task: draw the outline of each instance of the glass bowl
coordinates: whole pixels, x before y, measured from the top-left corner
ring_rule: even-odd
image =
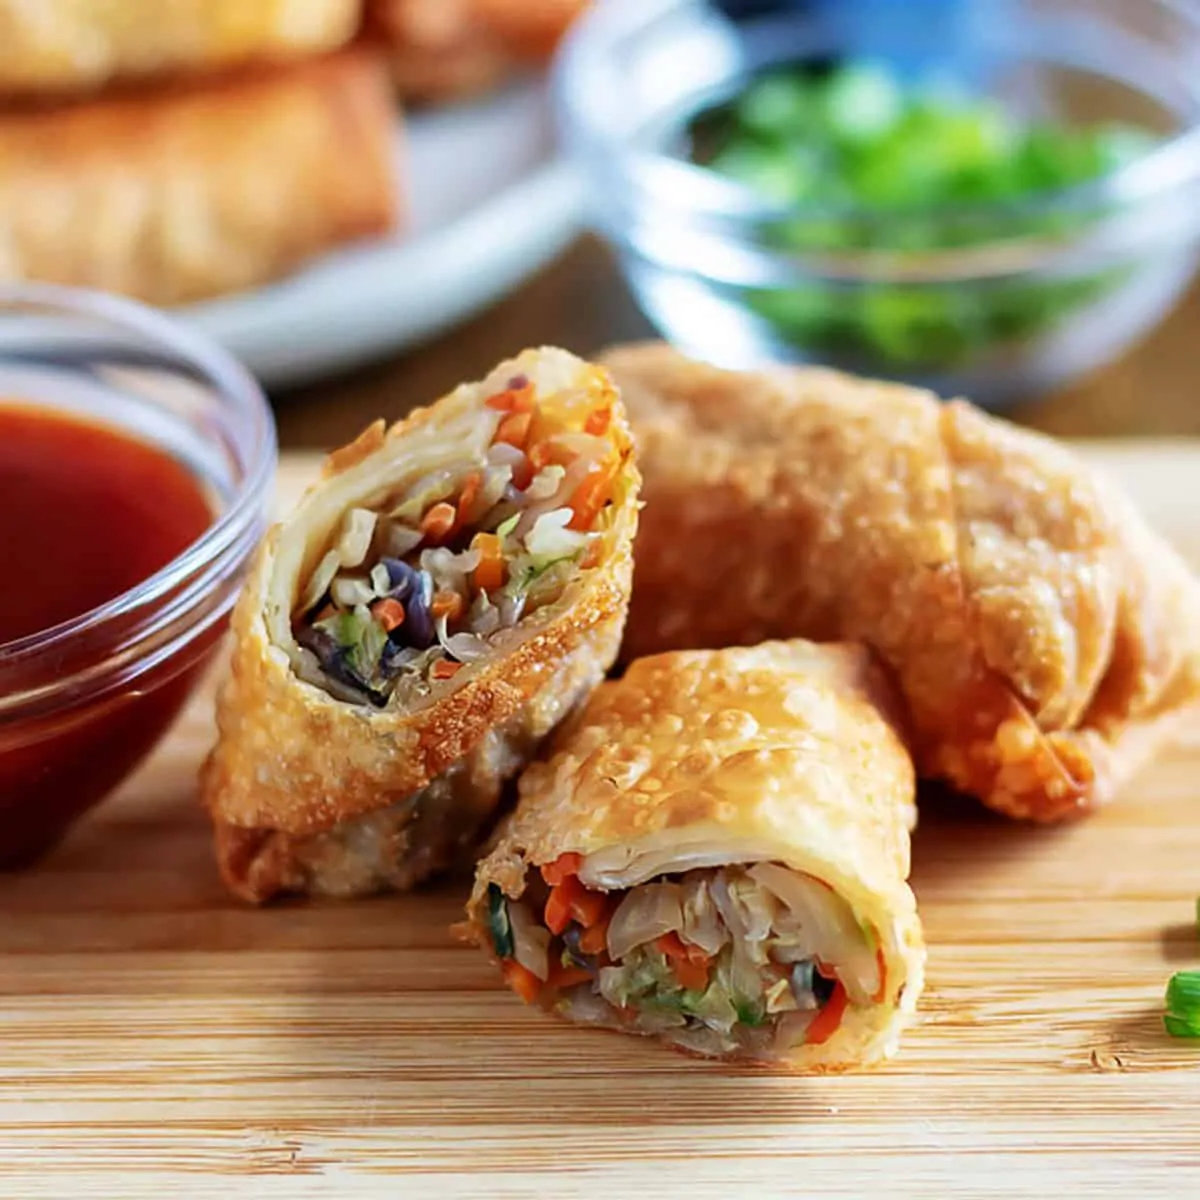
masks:
[[[616,249],[625,275],[648,317],[683,351],[731,368],[768,360],[821,362],[866,374],[890,376],[991,404],[1060,384],[1115,357],[1170,310],[1194,272],[1200,228],[1200,12],[1169,0],[964,0],[917,21],[912,4],[832,3],[735,21],[704,0],[642,0],[638,4],[602,3],[575,27],[556,62],[555,93],[564,142],[583,166],[596,225]],[[805,61],[863,60],[885,63],[903,77],[949,79],[996,98],[1019,116],[1053,117],[1066,123],[1120,121],[1157,133],[1153,148],[1099,180],[1022,201],[892,212],[772,205],[731,180],[688,162],[686,129],[692,117],[734,98],[756,74]],[[845,222],[883,250],[821,250],[829,221]],[[904,245],[928,245],[932,225],[939,249],[903,250]]]
[[[33,285],[0,289],[0,397],[106,424],[164,452],[196,479],[214,512],[208,529],[165,567],[122,594],[70,621],[0,645],[0,867],[24,866],[55,844],[74,820],[111,792],[147,754],[180,710],[214,651],[263,526],[276,463],[274,423],[266,401],[250,376],[221,350],[134,303],[83,291]]]

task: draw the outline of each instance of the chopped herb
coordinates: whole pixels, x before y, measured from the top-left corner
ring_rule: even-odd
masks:
[[[1185,1039],[1200,1039],[1200,1018],[1194,1023],[1169,1013],[1164,1015],[1164,1025],[1167,1032],[1173,1037]]]
[[[758,1027],[766,1023],[767,1017],[764,1007],[760,1001],[749,1001],[736,998],[733,1003],[739,1022],[750,1027]]]
[[[489,928],[497,956],[501,958],[511,958],[514,951],[512,932],[506,899],[498,886],[493,883],[488,887],[488,918]]]

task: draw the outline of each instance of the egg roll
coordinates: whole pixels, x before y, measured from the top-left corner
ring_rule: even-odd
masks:
[[[494,87],[525,65],[547,60],[571,23],[587,5],[587,0],[369,0],[367,10],[370,26],[388,48],[394,77],[400,93],[411,101],[440,102],[467,97]]]
[[[233,617],[232,667],[217,701],[218,740],[202,772],[202,796],[215,822],[218,863],[229,886],[247,900],[263,901],[280,892],[349,896],[413,886],[456,861],[494,817],[506,782],[526,764],[543,738],[600,682],[617,654],[630,589],[639,479],[624,411],[606,373],[558,349],[526,352],[385,430],[382,420],[329,458],[320,477],[292,514],[267,533]]]
[[[739,374],[692,362],[663,345],[614,349],[606,358],[629,406],[646,481],[634,592],[624,654],[630,657],[675,648],[742,644],[782,636],[863,640],[893,668],[909,711],[918,770],[1015,817],[1054,822],[1103,805],[1183,724],[1200,716],[1200,586],[1177,554],[1149,528],[1118,487],[1057,442],[987,415],[965,402],[942,403],[930,392],[805,366]]]
[[[506,980],[523,998],[570,1021],[649,1035],[696,1054],[783,1064],[798,1070],[839,1070],[873,1063],[893,1052],[923,986],[924,944],[908,877],[915,780],[889,683],[865,647],[790,641],[736,649],[668,653],[635,661],[620,680],[605,683],[554,740],[551,757],[522,776],[518,807],[477,869],[466,933],[500,965]]]
[[[360,19],[359,0],[32,0],[0,0],[0,92],[12,95],[75,91],[100,87],[112,81],[187,72],[220,70],[250,62],[275,62],[335,49],[353,37]]]
[[[395,172],[396,115],[385,66],[374,55],[349,50],[331,58],[227,79],[164,85],[54,107],[0,112],[0,282],[39,281],[118,292],[162,307],[183,304],[270,282],[337,246],[388,232],[399,219]]]

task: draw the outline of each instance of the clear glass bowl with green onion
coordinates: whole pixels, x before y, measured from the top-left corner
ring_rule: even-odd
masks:
[[[572,34],[557,64],[556,91],[562,128],[588,179],[595,223],[615,247],[627,277],[648,316],[682,349],[725,365],[814,360],[869,374],[900,378],[993,403],[1056,385],[1119,354],[1167,312],[1195,272],[1200,222],[1200,13],[1166,0],[1142,0],[1136,5],[1090,0],[962,0],[924,28],[914,5],[832,4],[737,21],[704,0],[645,0],[637,5],[602,5]]]

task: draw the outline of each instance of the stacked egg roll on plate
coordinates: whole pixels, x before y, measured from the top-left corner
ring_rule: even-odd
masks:
[[[249,63],[275,62],[338,48],[354,35],[360,19],[359,0],[0,0],[0,92],[7,95],[78,91],[121,80],[166,74],[218,70]]]
[[[1150,530],[1119,489],[1059,443],[918,389],[858,379],[817,368],[782,368],[758,374],[724,371],[691,361],[661,344],[614,349],[605,358],[628,404],[646,484],[633,598],[624,654],[629,657],[674,648],[745,644],[782,636],[862,640],[894,670],[911,719],[916,768],[1015,816],[1051,822],[1101,805],[1183,722],[1200,717],[1200,586],[1174,551]]]
[[[555,737],[548,759],[521,777],[519,806],[480,865],[468,910],[467,934],[499,963],[510,986],[526,999],[575,1022],[652,1035],[693,1053],[831,1070],[867,1064],[891,1053],[923,985],[924,947],[908,877],[910,829],[915,819],[913,768],[898,726],[898,705],[880,668],[863,646],[790,642],[708,652],[678,652],[639,660],[617,681],[606,682]]]
[[[292,514],[268,533],[234,614],[232,672],[218,700],[219,739],[202,773],[202,793],[215,821],[219,864],[230,887],[256,902],[283,891],[351,895],[415,885],[469,847],[494,815],[504,784],[530,760],[542,738],[600,682],[616,656],[628,603],[639,481],[623,409],[606,373],[559,350],[529,351],[386,430],[381,421],[329,459],[322,475]]]
[[[387,232],[397,220],[394,105],[385,66],[375,57],[350,49],[328,58],[207,81],[164,82],[151,90],[121,90],[86,102],[0,112],[0,281],[33,280],[119,292],[156,305],[178,305],[266,283],[339,244]]]

